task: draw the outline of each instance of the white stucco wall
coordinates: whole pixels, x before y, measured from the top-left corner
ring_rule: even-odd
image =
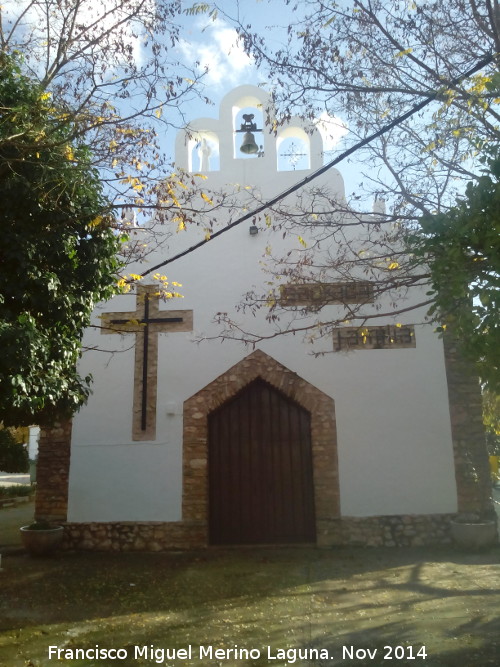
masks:
[[[182,403],[252,351],[239,343],[214,340],[192,341],[218,333],[212,321],[215,312],[231,312],[244,293],[266,280],[260,262],[269,242],[274,248],[297,247],[296,239],[262,228],[257,236],[250,236],[246,222],[165,269],[170,279],[182,283],[183,300],[162,304],[161,309],[194,309],[194,333],[159,334],[157,434],[156,442],[132,442],[133,336],[102,336],[98,330],[88,330],[86,344],[116,351],[111,357],[103,352],[89,352],[82,361],[82,373],[93,372],[94,391],[86,407],[74,418],[68,520],[73,521],[176,521],[181,519],[182,471]],[[371,350],[329,354],[315,359],[299,335],[277,338],[258,343],[259,348],[335,399],[342,514],[352,516],[456,512],[456,491],[442,344],[431,327],[417,326],[415,349]],[[275,139],[265,136],[265,158],[232,159],[232,132],[225,132],[235,108],[263,93],[249,87],[231,92],[221,105],[221,120],[197,121],[192,128],[219,133],[221,171],[208,173],[207,188],[223,187],[227,182],[258,185],[264,200],[304,177],[304,172],[276,172]],[[151,265],[200,239],[201,230],[195,229],[174,236],[168,253],[148,259]],[[96,311],[96,324],[99,312],[134,311],[135,296],[125,295],[114,299]],[[343,194],[342,178],[335,169],[322,176],[318,183]],[[177,144],[177,161],[180,166],[189,166],[189,150],[181,134]],[[311,137],[311,163],[314,169],[321,165],[319,134]],[[249,327],[267,329],[262,315],[261,319],[248,316]],[[421,321],[413,312],[398,317],[399,322],[410,323]],[[331,339],[322,339],[316,349],[331,350]],[[238,317],[243,324],[246,318],[240,313]]]

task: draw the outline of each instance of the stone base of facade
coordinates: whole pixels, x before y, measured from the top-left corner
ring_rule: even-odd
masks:
[[[156,522],[131,523],[126,522],[114,523],[65,523],[65,548],[72,550],[114,551],[118,552],[131,551],[158,552],[178,549],[185,550],[208,547],[208,530],[206,522],[174,522],[170,523]],[[436,515],[410,515],[367,517],[346,517],[323,522],[317,540],[317,547],[353,546],[366,547],[404,547],[446,545],[451,543],[450,530],[450,522],[455,514],[438,514]]]
[[[207,525],[203,522],[121,522],[99,523],[65,523],[64,548],[71,550],[88,550],[126,552],[131,551],[158,552],[178,549],[187,550],[207,546]]]
[[[456,514],[436,514],[434,515],[405,515],[362,517],[345,517],[329,522],[322,535],[318,535],[318,546],[398,547],[408,547],[442,545],[451,544],[450,523]]]

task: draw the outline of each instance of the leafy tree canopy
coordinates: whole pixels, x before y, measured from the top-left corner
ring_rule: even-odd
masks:
[[[23,71],[57,102],[59,120],[72,129],[66,138],[77,145],[83,141],[92,152],[92,164],[98,167],[107,197],[124,213],[122,225],[128,231],[133,212],[142,213],[147,220],[154,211],[154,222],[148,221],[149,237],[146,248],[144,242],[128,243],[127,252],[133,262],[156,249],[179,226],[187,225],[200,207],[200,193],[197,181],[183,172],[173,173],[171,156],[165,152],[163,138],[166,131],[186,125],[183,113],[184,104],[199,96],[197,84],[202,77],[174,56],[180,39],[179,27],[183,4],[178,0],[44,0],[5,0],[0,6],[0,50],[11,54],[17,51],[23,54]]]
[[[414,252],[418,261],[425,261],[430,269],[430,281],[435,302],[430,312],[443,322],[448,324],[461,343],[462,348],[470,358],[477,361],[479,373],[485,384],[493,391],[500,391],[500,157],[488,160],[489,171],[467,186],[465,196],[454,207],[443,213],[423,217],[421,221],[421,232],[409,235],[409,250]]]
[[[84,401],[89,391],[89,378],[80,378],[76,370],[83,328],[88,325],[91,312],[96,302],[108,298],[116,291],[120,238],[113,229],[112,209],[103,194],[98,172],[92,165],[92,156],[87,146],[74,141],[74,125],[67,121],[61,122],[60,111],[44,88],[21,73],[18,59],[0,54],[0,216],[0,375],[0,419],[7,426],[50,422],[59,417],[72,414]]]
[[[500,439],[500,395],[494,393],[490,391],[485,391],[483,394],[483,411],[484,423],[487,429],[490,433]]]
[[[0,470],[11,473],[24,473],[28,471],[29,467],[28,451],[22,442],[16,439],[14,430],[3,428],[0,423]]]

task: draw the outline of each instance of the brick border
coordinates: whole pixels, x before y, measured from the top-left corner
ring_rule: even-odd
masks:
[[[456,340],[448,332],[443,338],[451,426],[459,513],[474,513],[482,515],[494,514],[491,496],[491,480],[485,433],[482,416],[482,399],[479,381],[474,364],[464,359]]]
[[[317,545],[328,545],[332,543],[331,526],[332,520],[340,517],[340,494],[339,487],[335,409],[333,399],[260,350],[256,350],[184,402],[183,473],[183,522],[194,529],[198,528],[198,534],[204,536],[202,546],[209,544],[208,523],[208,415],[254,380],[261,378],[309,411],[311,415],[311,437],[316,518]]]
[[[35,499],[35,519],[59,522],[65,522],[67,518],[69,471],[70,466],[71,444],[72,420],[57,422],[51,427],[42,427],[39,439],[37,469],[37,483]]]
[[[157,374],[158,360],[158,335],[162,333],[186,332],[193,330],[193,310],[159,310],[160,301],[158,287],[154,285],[137,285],[136,304],[136,311],[118,312],[107,312],[102,314],[101,319],[102,324],[101,335],[119,335],[135,334],[134,389],[132,427],[132,441],[148,441],[156,439]],[[144,326],[136,321],[145,317],[145,302],[148,297],[149,312],[150,318],[161,317],[183,318],[181,322],[150,323],[149,328],[150,334],[148,338],[147,351],[148,358],[147,383],[146,428],[142,431],[142,405],[144,350]],[[114,318],[130,320],[123,324],[112,324]]]

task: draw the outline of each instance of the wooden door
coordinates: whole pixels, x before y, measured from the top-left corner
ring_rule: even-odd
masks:
[[[232,399],[209,415],[209,508],[210,540],[212,544],[280,544],[304,542],[315,542],[315,514],[310,429],[310,414],[302,407],[260,379],[251,383]]]

